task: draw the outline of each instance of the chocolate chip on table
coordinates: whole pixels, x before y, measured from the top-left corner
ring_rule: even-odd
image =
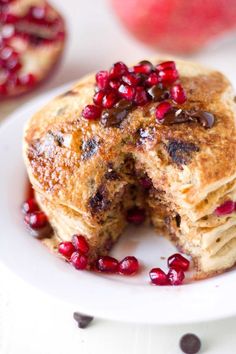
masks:
[[[189,333],[181,337],[179,344],[180,347],[183,353],[188,354],[194,354],[199,353],[201,346],[201,341],[195,334]]]
[[[73,315],[73,317],[77,323],[79,328],[83,329],[87,328],[94,318],[91,316],[85,315],[78,312],[74,312]]]

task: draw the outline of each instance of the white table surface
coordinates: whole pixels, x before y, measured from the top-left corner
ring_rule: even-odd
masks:
[[[74,311],[79,311],[79,308],[73,308],[68,304],[61,303],[27,284],[8,271],[4,266],[0,264],[0,354],[68,354],[72,353],[91,354],[109,353],[130,354],[176,354],[181,353],[178,347],[179,338],[185,333],[190,332],[196,333],[201,338],[203,345],[201,353],[212,354],[232,354],[236,352],[236,336],[234,335],[236,326],[236,318],[215,322],[183,326],[159,326],[126,324],[97,319],[93,323],[87,330],[78,329],[72,316]],[[121,28],[105,0],[52,0],[62,12],[67,20],[69,35],[67,48],[63,60],[59,69],[50,80],[33,93],[13,101],[1,103],[0,108],[0,116],[2,120],[15,109],[37,95],[66,82],[78,78],[82,75],[91,71],[110,66],[114,61],[121,60],[128,62],[135,62],[157,53],[138,43],[126,34],[125,30]],[[236,88],[236,40],[228,39],[221,46],[217,45],[191,58],[198,61],[223,71],[233,82]],[[7,237],[7,230],[1,230],[0,237]]]

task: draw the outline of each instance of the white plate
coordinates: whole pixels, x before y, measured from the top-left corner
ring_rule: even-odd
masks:
[[[1,232],[0,255],[0,260],[14,272],[34,286],[62,300],[75,305],[75,309],[88,314],[108,319],[144,323],[166,324],[194,322],[216,319],[232,316],[236,314],[236,303],[235,299],[236,287],[236,270],[232,270],[222,275],[206,280],[199,281],[176,287],[158,287],[149,285],[148,271],[155,266],[165,267],[166,260],[160,258],[167,257],[175,251],[174,247],[165,239],[155,234],[151,229],[143,228],[129,228],[112,253],[119,258],[129,255],[135,255],[143,264],[142,272],[137,276],[133,277],[111,276],[97,274],[85,271],[76,271],[69,265],[49,252],[40,242],[29,235],[23,224],[20,206],[25,197],[26,174],[22,158],[22,132],[24,123],[34,112],[55,95],[67,89],[67,85],[32,101],[13,114],[0,128],[0,160],[1,164],[0,183],[0,228]]]

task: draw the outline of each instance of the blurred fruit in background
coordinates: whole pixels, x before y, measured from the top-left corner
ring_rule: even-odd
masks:
[[[31,90],[35,86],[49,74],[63,51],[65,38],[65,26],[64,21],[60,14],[48,3],[43,0],[0,0],[0,99],[18,95]]]
[[[236,28],[236,0],[111,0],[112,5],[116,13],[126,28],[138,39],[146,44],[165,51],[182,54],[189,54],[199,50],[218,37]]]

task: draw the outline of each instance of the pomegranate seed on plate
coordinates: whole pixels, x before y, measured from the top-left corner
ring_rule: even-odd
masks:
[[[96,120],[100,118],[102,110],[100,107],[93,105],[88,105],[83,109],[82,114],[82,115],[85,119],[92,120]]]
[[[173,85],[170,91],[172,100],[176,102],[178,104],[183,104],[186,100],[187,99],[185,91],[182,86],[183,85],[177,84],[175,85]]]
[[[108,76],[109,76],[107,71],[99,71],[96,75],[96,82],[99,89],[105,89],[107,88],[109,83],[109,79]]]
[[[123,259],[123,260],[119,262],[119,265],[118,270],[120,274],[127,275],[131,275],[137,273],[137,272],[139,268],[139,263],[136,257],[132,256],[128,256]]]
[[[145,220],[145,209],[143,209],[136,207],[132,207],[134,208],[129,209],[127,213],[127,218],[126,218],[128,222],[133,224],[138,225],[142,224]]]
[[[36,229],[45,227],[47,225],[48,221],[47,217],[44,212],[40,211],[35,211],[35,212],[27,214],[26,214],[24,219],[27,225],[29,225],[32,229]]]
[[[169,282],[172,285],[180,285],[182,284],[185,277],[183,270],[179,269],[179,270],[174,269],[170,269],[167,275]]]
[[[131,86],[125,84],[121,84],[118,90],[119,93],[121,97],[126,99],[130,101],[132,101],[134,97],[135,93],[135,89]]]
[[[35,199],[33,198],[31,198],[27,200],[22,204],[22,212],[25,214],[31,213],[35,211],[39,210],[38,204],[37,203]]]
[[[164,286],[165,285],[169,285],[169,280],[165,272],[159,268],[153,268],[149,273],[150,278],[152,283],[156,285]]]
[[[178,254],[174,254],[169,257],[167,263],[168,263],[168,267],[171,268],[178,270],[188,271],[190,263],[189,260],[184,257],[180,254],[176,253]]]
[[[96,263],[96,266],[98,270],[102,272],[115,273],[118,271],[118,267],[119,263],[115,258],[108,256],[103,256],[99,257]]]
[[[232,213],[232,211],[233,213],[235,209],[235,205],[236,203],[234,202],[235,201],[229,200],[225,202],[221,205],[215,209],[215,214],[218,216],[224,216]]]
[[[158,121],[162,121],[167,113],[171,110],[172,107],[170,103],[166,101],[165,101],[163,102],[162,102],[156,107],[155,114]]]
[[[88,261],[88,257],[83,254],[78,253],[80,252],[74,252],[71,256],[70,261],[73,266],[78,270],[83,270],[87,267]]]
[[[65,242],[61,242],[58,247],[58,252],[65,257],[69,259],[74,252],[75,252],[75,248],[73,244],[71,243],[73,242],[66,241]]]
[[[72,243],[75,249],[78,251],[83,254],[87,254],[89,250],[89,245],[85,237],[81,235],[74,235],[72,238]]]

